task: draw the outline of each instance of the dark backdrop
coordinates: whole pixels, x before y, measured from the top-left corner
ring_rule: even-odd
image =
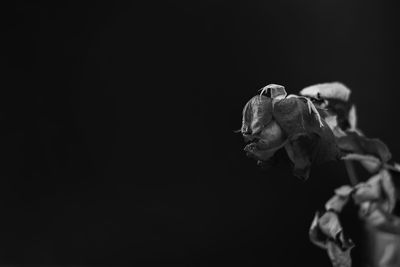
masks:
[[[313,168],[310,180],[305,183],[292,176],[286,166],[264,172],[243,154],[243,139],[232,131],[240,128],[242,106],[268,82],[285,85],[289,93],[296,93],[303,87],[320,82],[341,81],[353,89],[352,99],[357,103],[360,127],[370,136],[379,137],[389,145],[394,155],[400,155],[400,145],[397,141],[399,60],[397,11],[390,1],[216,1],[150,1],[145,5],[136,3],[70,2],[15,1],[3,9],[6,20],[2,38],[5,70],[0,99],[1,138],[0,223],[0,263],[47,263],[224,263],[263,264],[267,266],[330,266],[325,252],[308,242],[308,229],[315,210],[321,209],[335,187],[348,182],[343,166],[337,162]]]

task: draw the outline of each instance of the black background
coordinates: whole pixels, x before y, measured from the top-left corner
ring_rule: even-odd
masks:
[[[341,81],[353,90],[352,98],[357,104],[360,128],[370,137],[379,137],[388,144],[395,156],[400,154],[398,115],[399,50],[397,10],[390,1],[202,1],[150,1],[146,4],[103,2],[16,1],[3,9],[6,20],[3,38],[5,71],[0,99],[1,138],[0,223],[0,263],[134,263],[263,264],[267,266],[330,266],[325,252],[308,242],[308,229],[315,211],[321,208],[337,186],[348,183],[342,163],[331,163],[313,168],[310,180],[304,183],[293,177],[287,166],[264,172],[243,154],[243,139],[233,131],[240,128],[242,106],[262,87],[269,83],[283,84],[289,93],[296,93],[303,87],[319,82]]]

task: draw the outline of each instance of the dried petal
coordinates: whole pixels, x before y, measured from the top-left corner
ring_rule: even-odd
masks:
[[[281,128],[276,122],[277,121],[271,121],[267,126],[263,128],[260,134],[258,135],[259,141],[263,147],[267,149],[274,148],[280,146],[287,139]]]
[[[270,91],[271,98],[274,99],[278,98],[279,99],[284,99],[287,95],[286,91],[284,86],[275,84],[270,84],[261,89],[261,91],[260,95],[265,94],[263,93],[268,94],[268,91]]]
[[[257,142],[253,143],[247,144],[243,151],[246,151],[248,156],[257,160],[264,161],[266,161],[273,157],[277,150],[278,150],[283,146],[279,146],[267,149],[264,146],[262,142]]]
[[[297,139],[289,142],[284,146],[289,157],[293,164],[293,174],[301,179],[305,180],[309,178],[313,155],[313,147],[315,147],[315,144],[313,144],[313,140],[307,136],[301,136]]]
[[[306,180],[309,175],[311,164],[317,164],[332,160],[337,160],[340,153],[336,144],[334,136],[332,132],[324,121],[324,127],[320,127],[319,120],[312,111],[310,114],[308,102],[303,99],[294,97],[284,99],[276,103],[273,109],[273,116],[284,132],[288,136],[289,142],[285,147],[289,157],[294,164],[294,171],[295,175]]]
[[[277,102],[274,106],[273,111],[273,115],[276,120],[286,134],[291,138],[300,134],[319,133],[321,132],[321,128],[317,119],[315,115],[309,112],[309,108],[306,100],[298,98],[287,98]]]
[[[359,161],[364,168],[371,173],[375,173],[379,170],[380,170],[382,166],[382,162],[377,158],[373,156],[369,155],[363,155],[350,153],[342,157],[342,160],[352,160]]]
[[[267,97],[259,95],[261,96],[255,96],[247,102],[243,110],[242,124],[241,131],[245,138],[248,136],[255,135],[261,132],[263,128],[271,122],[272,118],[272,99]]]

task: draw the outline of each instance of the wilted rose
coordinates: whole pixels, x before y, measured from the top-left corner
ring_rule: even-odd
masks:
[[[291,161],[293,162],[295,175],[304,179],[308,178],[310,168],[311,164],[336,159],[338,152],[331,130],[321,118],[319,112],[313,104],[306,98],[293,95],[288,96],[283,86],[272,84],[265,87],[260,95],[255,96],[248,101],[244,107],[243,112],[241,132],[247,145],[244,149],[250,157],[254,158],[260,162],[265,162],[272,158],[278,149],[285,148]],[[264,92],[270,92],[270,96],[263,95]]]

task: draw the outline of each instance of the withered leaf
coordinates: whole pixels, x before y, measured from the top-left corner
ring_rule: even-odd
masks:
[[[345,196],[335,195],[325,204],[325,208],[328,212],[329,211],[341,212],[344,206],[348,203],[349,199],[349,196]]]
[[[391,154],[388,148],[381,140],[373,138],[369,138],[362,136],[355,132],[347,132],[348,135],[337,138],[337,142],[339,147],[343,152],[350,153],[354,153],[366,155],[371,155],[379,158],[382,162],[386,162],[391,159]]]
[[[360,205],[360,209],[362,216],[366,216],[370,213],[373,212],[372,207],[378,208],[383,210],[386,212],[391,213],[396,205],[396,194],[394,186],[392,182],[390,173],[384,169],[377,174],[373,176],[365,183],[361,183],[357,185],[355,190],[353,194],[353,198],[355,203]],[[373,202],[374,205],[370,204],[362,205],[359,204],[364,204],[367,202]]]
[[[378,230],[387,233],[398,235],[400,235],[400,218],[380,208],[378,203],[374,203],[373,206],[372,210],[365,218],[366,221],[370,227],[373,227]]]
[[[345,102],[349,99],[351,92],[351,90],[346,86],[342,83],[338,82],[327,82],[329,83],[325,83],[315,84],[302,89],[299,94],[306,96],[316,98],[341,100]]]
[[[320,217],[318,211],[315,215],[309,230],[309,235],[310,241],[316,245],[321,248],[326,249],[327,237],[320,229],[319,226],[319,219]]]
[[[337,121],[339,126],[342,130],[346,130],[352,128],[352,124],[353,120],[351,112],[352,105],[349,100],[351,92],[352,91],[343,84],[339,82],[332,82],[328,83],[324,83],[312,85],[305,88],[300,91],[300,94],[319,101],[324,100],[323,107],[327,109],[329,114],[337,117]]]
[[[372,262],[371,266],[390,267],[396,267],[400,266],[400,235],[399,235],[378,231],[375,229],[369,228],[370,243],[371,243],[369,252]]]
[[[318,213],[316,213],[309,231],[309,236],[311,241],[318,246],[326,250],[331,261],[333,266],[338,267],[351,267],[351,257],[350,253],[352,248],[354,247],[354,243],[348,238],[343,234],[343,231],[336,213],[328,211],[320,217]]]
[[[327,251],[333,267],[351,267],[352,265],[351,254],[351,248],[344,250],[343,250],[335,243],[330,241],[328,242],[327,243]]]
[[[335,212],[329,211],[327,211],[320,217],[318,223],[319,227],[324,234],[328,237],[334,240],[336,240],[338,236],[342,230],[338,216]]]

